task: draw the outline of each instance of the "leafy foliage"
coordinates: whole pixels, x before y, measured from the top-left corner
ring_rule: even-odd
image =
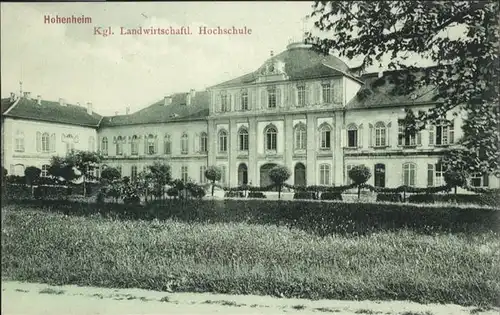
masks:
[[[364,165],[357,165],[350,169],[348,173],[349,178],[354,182],[354,184],[358,186],[358,200],[360,197],[361,185],[366,183],[371,176],[371,172],[369,168]]]
[[[121,176],[119,170],[113,167],[107,167],[101,171],[101,180],[112,182],[120,178]]]
[[[167,184],[171,181],[171,169],[170,165],[167,164],[160,161],[155,161],[152,165],[148,165],[148,168],[150,175],[151,180],[157,185],[159,186],[163,186]]]
[[[269,170],[269,177],[272,181],[278,188],[278,196],[280,199],[281,193],[281,192],[284,182],[289,179],[291,175],[291,171],[285,166],[281,165],[278,165],[273,167],[273,168]]]
[[[73,170],[73,166],[68,163],[65,159],[66,158],[58,156],[54,156],[51,158],[50,165],[48,171],[49,174],[57,178],[61,178],[65,181],[68,182],[76,178],[77,176]]]
[[[25,178],[28,184],[32,186],[40,177],[41,171],[40,169],[34,166],[30,166],[26,168],[24,174],[25,174]]]
[[[387,55],[391,61],[388,67],[399,70],[393,73],[394,77],[405,77],[405,85],[395,84],[399,88],[408,93],[426,87],[434,88],[434,99],[439,103],[429,111],[419,113],[415,121],[430,123],[442,117],[451,110],[457,108],[465,114],[465,119],[462,127],[464,135],[459,141],[458,146],[449,153],[445,163],[469,167],[473,172],[494,174],[500,177],[500,134],[498,128],[500,121],[499,98],[500,90],[499,79],[500,65],[498,53],[500,46],[499,2],[493,1],[316,1],[311,15],[318,30],[332,34],[332,38],[324,38],[308,33],[307,40],[318,50],[324,53],[333,52],[351,59],[356,56],[364,56],[362,63],[356,70],[363,70],[377,63],[381,66],[382,58]],[[436,66],[424,68],[412,65],[407,62],[410,55],[424,58],[433,62]],[[445,36],[446,34],[461,33],[461,36]],[[412,72],[420,75],[411,76]]]
[[[205,173],[205,177],[212,182],[212,186],[211,193],[212,197],[214,194],[214,188],[215,181],[219,181],[221,178],[221,169],[216,166],[210,166],[206,169]]]
[[[456,188],[455,189],[455,194],[457,186],[462,187],[466,186],[468,177],[468,175],[465,171],[448,169],[443,175],[445,181],[448,186]]]

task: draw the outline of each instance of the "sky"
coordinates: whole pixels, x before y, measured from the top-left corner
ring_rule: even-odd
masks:
[[[169,94],[188,91],[192,89],[201,90],[256,70],[270,57],[270,51],[278,53],[284,50],[291,40],[301,39],[304,29],[303,18],[312,12],[312,2],[176,2],[88,3],[1,3],[1,97],[8,97],[11,92],[19,93],[21,81],[23,91],[29,91],[33,97],[41,95],[42,99],[56,101],[62,98],[71,104],[92,102],[95,111],[103,115],[124,114],[128,106],[134,112],[147,106]],[[189,26],[194,35],[165,35],[149,36],[119,35],[120,27],[136,29],[140,26],[163,28]],[[232,27],[252,29],[251,35],[201,35],[197,33],[200,26],[217,27]],[[71,15],[92,17],[92,24],[44,24],[45,15],[66,17]],[[112,28],[115,35],[105,37],[95,33],[95,27]],[[358,66],[357,61],[344,60],[350,66]],[[305,25],[307,30],[312,30],[312,20]]]

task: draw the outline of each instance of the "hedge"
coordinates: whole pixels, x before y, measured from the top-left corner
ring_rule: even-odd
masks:
[[[500,226],[500,210],[491,208],[476,208],[453,206],[445,206],[385,203],[364,203],[293,201],[280,200],[282,201],[237,199],[215,200],[190,199],[186,200],[168,200],[146,206],[138,205],[81,203],[57,200],[44,200],[40,201],[26,200],[15,201],[15,203],[32,205],[46,211],[61,212],[67,215],[89,215],[98,214],[119,219],[145,220],[174,218],[182,221],[195,222],[245,222],[253,224],[276,224],[299,228],[320,234],[339,233],[365,233],[383,230],[396,230],[404,228],[425,232],[434,231],[458,232],[477,231],[498,231]]]
[[[377,193],[376,200],[378,202],[403,202],[403,197],[398,193],[379,193],[378,195]]]
[[[455,202],[461,204],[473,204],[486,206],[497,207],[499,203],[499,195],[491,193],[484,193],[482,194],[449,194],[445,195],[433,194],[425,194],[415,195],[409,196],[408,201],[414,203],[423,203],[446,202]]]
[[[342,195],[340,193],[330,192],[323,192],[321,195],[320,199],[323,200],[342,200]]]
[[[301,191],[294,193],[293,199],[301,199],[303,200],[316,199],[315,193],[307,191]]]

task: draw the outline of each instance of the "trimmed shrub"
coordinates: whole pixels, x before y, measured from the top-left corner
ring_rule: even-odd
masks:
[[[341,193],[327,192],[323,192],[321,195],[320,199],[323,200],[342,200],[342,195]]]
[[[300,191],[294,193],[293,199],[298,199],[309,200],[316,199],[315,193],[313,192],[304,191]]]
[[[415,203],[434,203],[436,195],[434,194],[416,194],[408,197],[408,202]]]
[[[171,197],[178,197],[179,193],[179,190],[174,187],[172,187],[167,190],[167,195]]]
[[[267,198],[265,194],[262,192],[256,191],[252,191],[248,193],[248,198]]]
[[[225,193],[224,197],[229,197],[244,198],[244,193],[240,191],[229,191]]]
[[[403,202],[403,198],[401,194],[389,194],[379,193],[381,194],[377,194],[376,201],[379,202]]]

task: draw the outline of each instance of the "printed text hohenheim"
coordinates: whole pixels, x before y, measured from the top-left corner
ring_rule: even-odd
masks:
[[[87,17],[83,15],[79,16],[72,15],[70,16],[62,16],[62,17],[58,15],[53,16],[49,15],[44,15],[44,23],[47,24],[90,24],[92,23],[92,19],[91,17]]]

